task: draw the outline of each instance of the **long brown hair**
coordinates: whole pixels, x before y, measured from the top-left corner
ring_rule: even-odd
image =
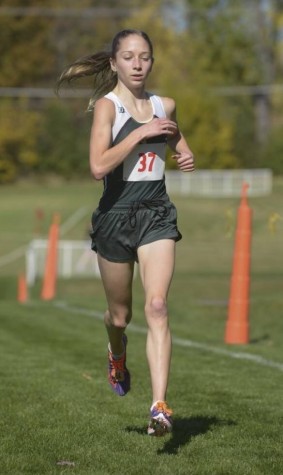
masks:
[[[57,82],[56,92],[57,90],[57,93],[64,82],[71,84],[73,81],[86,76],[93,76],[93,86],[94,92],[89,102],[88,110],[92,110],[97,99],[103,96],[115,88],[117,81],[117,76],[116,72],[112,71],[110,64],[110,58],[115,58],[120,44],[121,40],[131,35],[138,35],[144,38],[150,47],[151,56],[153,56],[153,48],[151,40],[146,33],[140,30],[132,29],[126,29],[117,33],[113,39],[112,44],[111,51],[102,51],[80,58],[64,69]]]

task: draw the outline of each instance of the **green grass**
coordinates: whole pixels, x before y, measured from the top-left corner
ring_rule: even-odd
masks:
[[[239,199],[218,200],[175,197],[183,239],[178,245],[176,269],[169,300],[172,333],[177,341],[174,345],[168,399],[174,410],[174,433],[164,439],[151,439],[145,433],[151,394],[149,377],[145,355],[145,326],[143,314],[143,294],[139,278],[134,282],[134,322],[128,329],[129,341],[128,361],[133,380],[132,391],[124,398],[114,397],[106,382],[106,336],[99,314],[106,308],[100,280],[76,279],[58,282],[56,301],[45,303],[39,299],[41,282],[31,289],[29,303],[22,305],[16,302],[17,273],[24,268],[24,259],[20,258],[0,268],[0,378],[0,475],[42,474],[62,474],[91,475],[102,474],[277,475],[283,473],[282,445],[283,312],[282,293],[283,262],[282,243],[283,222],[279,221],[275,235],[268,231],[268,219],[273,210],[283,216],[282,203],[283,181],[277,178],[272,196],[248,200],[253,210],[253,235],[250,301],[250,344],[241,346],[225,345],[224,335],[233,249],[233,236],[226,237],[226,210],[231,209],[235,220]],[[1,250],[2,256],[27,243],[34,236],[36,208],[42,208],[44,212],[41,233],[46,235],[53,212],[59,212],[64,223],[79,207],[95,208],[101,188],[99,184],[85,183],[22,184],[0,188]],[[90,216],[86,216],[67,234],[69,238],[83,238]],[[235,358],[235,353],[251,355],[255,360]],[[184,346],[190,342],[201,346]]]

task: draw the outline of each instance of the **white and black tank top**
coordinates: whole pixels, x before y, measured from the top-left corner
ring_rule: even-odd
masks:
[[[104,192],[99,204],[101,210],[106,210],[116,206],[118,207],[130,205],[134,202],[145,201],[149,201],[159,199],[168,199],[166,192],[164,172],[165,172],[165,157],[167,140],[165,135],[153,137],[139,143],[121,164],[104,177]],[[131,116],[115,93],[111,92],[104,96],[115,104],[115,120],[112,129],[112,146],[114,146],[123,140],[130,132],[143,125],[143,122],[138,122]],[[166,115],[162,101],[160,97],[153,94],[149,94],[153,112],[153,117],[165,118]]]

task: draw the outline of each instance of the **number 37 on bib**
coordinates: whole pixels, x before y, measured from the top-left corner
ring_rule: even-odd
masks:
[[[140,144],[126,159],[123,164],[123,181],[147,181],[160,180],[164,177],[165,163],[165,144]]]

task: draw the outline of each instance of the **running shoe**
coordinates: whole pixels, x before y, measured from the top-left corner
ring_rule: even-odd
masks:
[[[130,388],[130,374],[126,366],[126,353],[127,339],[126,335],[123,335],[123,341],[125,350],[123,355],[118,359],[114,359],[111,351],[108,348],[108,380],[113,391],[120,396],[124,396],[129,392]]]
[[[151,407],[150,414],[150,419],[148,427],[148,435],[159,437],[171,432],[172,430],[173,422],[171,417],[173,412],[167,405],[165,401],[158,401]]]

